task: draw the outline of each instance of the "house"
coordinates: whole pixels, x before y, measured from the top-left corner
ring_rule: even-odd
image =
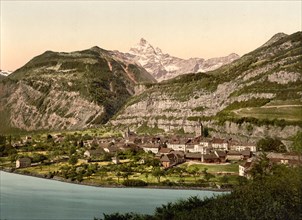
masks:
[[[215,155],[220,159],[220,162],[225,163],[226,161],[226,155],[227,155],[225,151],[220,151],[216,150],[218,151],[214,151]]]
[[[127,143],[128,142],[134,143],[134,141],[137,137],[137,134],[133,132],[132,133],[128,127],[127,130],[123,135],[123,136]]]
[[[239,152],[242,154],[242,158],[245,160],[250,158],[252,154],[252,153],[250,149],[245,149],[247,150],[243,150]]]
[[[208,154],[203,155],[202,153],[202,162],[207,163],[220,163],[220,160],[218,156],[214,153],[210,153]]]
[[[167,147],[173,149],[173,150],[184,151],[184,152],[186,151],[186,147],[187,141],[185,138],[176,137],[172,137],[167,143]]]
[[[267,157],[271,163],[278,164],[283,164],[293,166],[302,165],[302,160],[301,156],[299,159],[299,155],[290,153],[277,153],[271,152],[267,154]]]
[[[161,147],[158,152],[158,154],[163,155],[164,154],[168,154],[172,152],[173,151],[175,151],[173,149],[169,148],[167,148]]]
[[[120,149],[118,145],[109,145],[109,146],[104,148],[104,151],[108,153],[115,153]]]
[[[103,148],[97,148],[99,149],[91,150],[86,150],[84,153],[84,157],[88,157],[89,158],[94,157],[98,157],[100,156],[105,152]]]
[[[183,151],[172,151],[171,154],[174,154],[176,157],[176,163],[179,164],[185,162],[185,155]]]
[[[194,152],[190,153],[192,152],[187,152],[185,155],[186,160],[191,161],[196,161],[201,162],[202,156],[200,152]]]
[[[160,161],[163,167],[166,168],[179,164],[185,162],[185,159],[184,152],[180,151],[173,151],[173,150],[166,154],[162,154],[160,157]],[[166,147],[165,149],[167,149]]]
[[[16,160],[16,168],[20,168],[29,167],[31,166],[31,159],[27,157],[23,157],[25,158],[20,158]]]
[[[176,159],[174,154],[163,154],[165,155],[161,155],[160,160],[161,163],[164,168],[166,168],[176,165]]]
[[[141,145],[141,148],[146,152],[151,152],[155,154],[157,154],[159,150],[159,144],[155,143],[157,144],[148,143],[146,144]]]
[[[228,141],[224,139],[217,138],[213,138],[211,143],[211,147],[212,145],[213,149],[218,150],[228,150]]]
[[[191,152],[199,152],[203,154],[208,154],[214,149],[208,145],[206,146],[205,146],[201,144],[195,144],[193,148],[194,149],[189,149],[186,151]]]
[[[231,161],[238,161],[243,159],[243,157],[241,153],[242,152],[231,150],[230,149],[227,153],[226,160]]]
[[[246,161],[243,165],[239,165],[239,176],[241,176],[249,178],[249,174],[248,173],[251,169],[253,165],[253,161],[250,159]]]
[[[256,145],[251,143],[242,143],[235,141],[231,141],[229,144],[229,150],[240,151],[246,150],[250,150],[252,152],[256,152]]]
[[[112,162],[115,164],[119,164],[119,158],[117,156],[113,156],[115,157],[112,157]]]
[[[194,145],[195,147],[195,145],[190,144],[186,146],[186,151],[184,152],[196,152],[195,149]]]
[[[208,138],[201,138],[199,142],[199,146],[200,145],[204,147],[211,147],[212,140]]]

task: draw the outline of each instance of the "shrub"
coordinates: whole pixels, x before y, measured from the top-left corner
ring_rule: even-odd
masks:
[[[137,179],[128,179],[127,181],[127,179],[121,183],[125,186],[135,186],[133,187],[140,186],[147,186],[147,183],[145,181]]]

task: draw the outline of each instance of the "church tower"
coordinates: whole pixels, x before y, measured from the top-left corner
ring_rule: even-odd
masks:
[[[201,122],[200,121],[200,120],[196,123],[195,128],[195,137],[202,137],[203,135],[203,126]]]

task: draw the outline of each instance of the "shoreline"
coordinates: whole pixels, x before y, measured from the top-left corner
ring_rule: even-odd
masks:
[[[68,180],[61,177],[48,178],[43,175],[30,173],[24,173],[16,172],[17,170],[12,171],[0,168],[0,171],[7,173],[32,177],[37,178],[39,178],[52,181],[56,181],[66,183],[79,185],[86,186],[102,188],[128,188],[149,189],[160,189],[181,190],[190,190],[203,191],[224,192],[230,192],[233,190],[231,189],[225,189],[213,188],[197,187],[191,186],[193,187],[181,186],[171,186],[151,185],[134,187],[130,187],[122,185],[116,185],[112,184],[104,185],[93,183],[86,183],[75,181]]]

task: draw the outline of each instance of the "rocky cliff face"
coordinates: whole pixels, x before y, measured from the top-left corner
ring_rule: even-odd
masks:
[[[133,62],[129,62],[112,55],[113,51],[107,51],[97,47],[94,47],[88,50],[66,53],[61,53],[48,51],[41,55],[34,58],[24,66],[5,78],[0,83],[0,115],[1,120],[0,131],[8,131],[15,128],[26,130],[55,129],[80,129],[104,123],[124,105],[127,99],[134,94],[134,87],[137,83],[150,82],[155,82],[155,79],[145,70]]]
[[[285,138],[294,135],[296,131],[301,130],[302,122],[302,86],[302,68],[301,64],[302,54],[302,33],[298,32],[289,36],[275,37],[266,44],[230,64],[210,72],[184,75],[168,81],[152,86],[145,91],[132,98],[110,123],[117,127],[122,124],[136,128],[143,126],[156,127],[168,131],[174,131],[183,128],[185,132],[193,132],[197,121],[199,120],[214,132],[249,136],[257,138],[266,135],[274,135]]]
[[[124,54],[133,60],[140,64],[159,81],[167,80],[183,74],[190,73],[205,72],[213,70],[218,68],[235,60],[240,56],[234,53],[224,57],[212,58],[207,60],[200,58],[181,59],[162,52],[160,48],[155,48],[144,39],[142,38],[139,43],[130,49],[129,53]]]

